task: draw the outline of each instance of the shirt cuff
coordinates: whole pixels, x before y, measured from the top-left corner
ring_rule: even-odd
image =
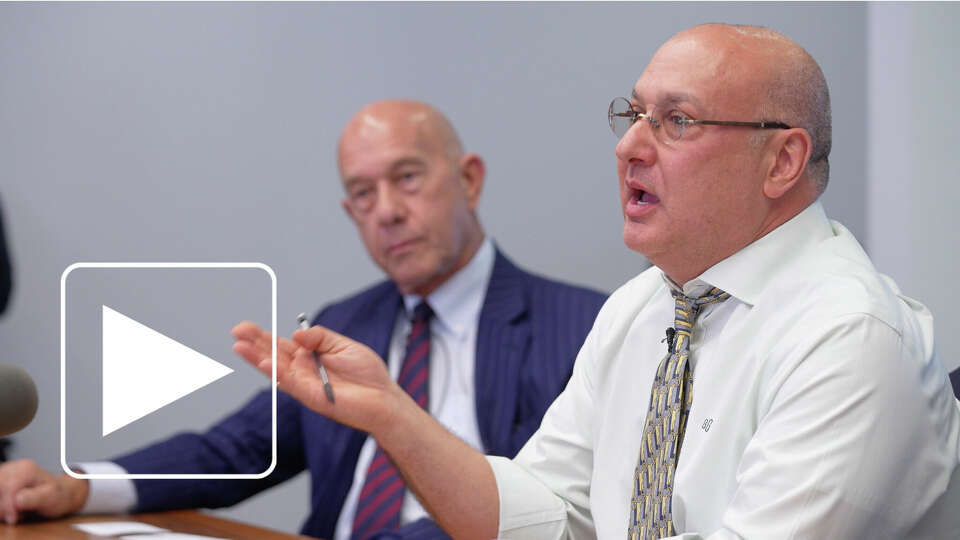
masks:
[[[89,492],[84,506],[79,510],[78,514],[113,514],[128,513],[135,507],[137,500],[136,488],[134,482],[128,478],[118,478],[116,479],[88,479]],[[128,473],[124,468],[112,462],[88,462],[75,464],[76,468],[81,470],[86,474],[100,474],[123,475]]]
[[[499,536],[514,540],[563,538],[566,533],[566,506],[564,501],[524,468],[512,460],[503,457],[486,456],[496,480],[500,503],[499,526]]]

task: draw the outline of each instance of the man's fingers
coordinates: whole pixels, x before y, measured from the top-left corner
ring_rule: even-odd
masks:
[[[248,321],[243,321],[232,328],[231,333],[236,340],[254,341],[260,337],[262,331],[259,326],[252,322]]]
[[[45,517],[58,517],[80,509],[83,505],[88,493],[86,482],[70,478],[65,475],[56,477],[38,466],[35,462],[28,460],[21,460],[4,464],[0,469],[0,518],[12,525],[20,519],[22,512],[36,512]]]
[[[327,404],[327,400],[322,381],[319,375],[312,351],[300,347],[291,360],[285,364],[279,364],[277,372],[278,382],[283,390],[319,412],[323,411]]]
[[[318,378],[313,358],[312,352],[302,349],[298,349],[292,358],[285,359],[286,361],[279,363],[277,373],[278,381],[282,383],[286,389],[293,390],[304,385],[312,378]]]
[[[234,350],[252,364],[257,365],[264,359],[272,356],[273,337],[271,333],[264,330],[252,322],[246,321],[237,324],[230,332],[238,342],[243,344],[239,348],[235,347]],[[298,346],[287,338],[277,338],[277,355],[292,357]]]
[[[54,484],[50,483],[45,483],[34,487],[28,487],[21,490],[16,494],[15,501],[16,509],[21,512],[28,511],[37,511],[43,515],[56,513],[51,511],[56,506],[58,493]]]
[[[255,339],[250,341],[260,350],[262,355],[269,357],[272,353],[273,337],[270,333],[264,331]],[[282,338],[278,338],[276,341],[278,354],[285,354],[291,357],[298,347],[298,346],[288,339]]]
[[[259,349],[253,343],[246,341],[236,341],[233,346],[233,351],[237,354],[245,359],[249,363],[258,369],[262,370],[260,366],[264,359],[269,359],[269,357],[264,357]],[[266,374],[270,376],[269,367],[269,363],[267,363],[268,367]]]
[[[36,464],[28,460],[20,460],[6,463],[0,466],[0,518],[10,524],[14,523],[20,518],[17,509],[17,496],[23,489],[43,481],[45,474]]]
[[[293,335],[293,341],[305,348],[309,350],[316,350],[320,355],[333,353],[354,342],[346,337],[322,326],[315,326],[305,330],[298,330]]]
[[[300,347],[291,340],[284,338],[278,338],[277,343],[278,350],[278,354],[284,354],[291,357],[295,354],[296,350]]]
[[[271,350],[271,341],[272,337],[270,333],[261,329],[257,324],[248,321],[244,321],[236,325],[231,331],[232,336],[239,342],[241,341],[248,342],[260,349],[261,353],[269,355]]]
[[[14,499],[16,493],[13,493],[4,488],[0,488],[3,491],[0,491],[0,519],[2,519],[9,524],[14,524],[16,521],[18,516]]]

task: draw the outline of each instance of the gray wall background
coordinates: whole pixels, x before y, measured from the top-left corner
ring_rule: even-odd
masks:
[[[868,79],[867,240],[864,244],[878,268],[894,278],[906,294],[924,302],[935,316],[939,355],[948,369],[960,367],[960,290],[955,286],[960,250],[960,213],[956,210],[960,199],[960,155],[957,151],[960,110],[956,89],[960,86],[960,36],[955,29],[960,17],[960,7],[956,4],[891,4],[871,5],[868,11]]]
[[[59,277],[68,264],[79,261],[261,261],[277,271],[279,328],[301,311],[311,310],[381,278],[342,211],[334,150],[339,130],[355,109],[376,98],[403,96],[426,100],[449,114],[467,147],[487,158],[488,178],[480,212],[488,232],[515,261],[529,269],[610,291],[646,267],[646,260],[622,246],[613,137],[604,118],[610,98],[627,93],[657,46],[675,32],[698,23],[716,21],[764,24],[795,38],[819,60],[830,84],[834,109],[833,179],[824,201],[830,215],[846,224],[907,293],[928,302],[938,319],[941,352],[951,366],[960,355],[950,310],[959,293],[944,290],[953,275],[956,185],[957,156],[949,149],[956,118],[943,64],[953,63],[958,39],[947,31],[959,18],[956,6],[806,3],[554,4],[70,4],[0,4],[0,193],[17,275],[11,311],[0,321],[1,362],[21,364],[35,376],[42,396],[38,418],[16,437],[15,456],[30,456],[49,468],[58,468],[59,413]],[[295,532],[308,510],[308,486],[304,476],[221,513],[234,518]],[[156,313],[171,310],[161,292],[138,296],[129,309]],[[229,344],[228,327],[213,335],[192,337],[198,350],[221,351]],[[197,421],[187,409],[156,430]],[[880,202],[901,191],[911,202]],[[880,50],[901,55],[902,63],[890,63]],[[887,91],[908,99],[876,100]],[[936,217],[922,210],[931,203],[942,211]]]

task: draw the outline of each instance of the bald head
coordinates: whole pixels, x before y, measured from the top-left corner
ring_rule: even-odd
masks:
[[[450,121],[439,111],[427,104],[411,100],[380,100],[364,106],[350,119],[341,134],[338,146],[338,159],[342,162],[342,155],[345,145],[357,138],[366,139],[381,139],[391,136],[404,136],[423,151],[429,153],[441,151],[452,161],[458,160],[463,154],[463,148],[460,140]]]
[[[832,143],[831,112],[829,93],[825,78],[818,64],[806,50],[789,38],[768,28],[742,25],[705,24],[682,31],[669,40],[666,45],[691,47],[696,46],[712,49],[718,82],[742,99],[753,100],[755,118],[765,121],[779,121],[791,126],[805,129],[811,137],[812,149],[806,170],[819,195],[826,187],[829,175],[828,158]],[[754,136],[757,143],[761,143],[771,132],[757,132]]]
[[[785,223],[815,201],[826,180],[825,160],[829,150],[829,102],[821,70],[804,50],[786,37],[764,28],[712,24],[698,26],[678,33],[659,48],[634,85],[630,103],[632,108],[659,121],[636,122],[622,135],[616,149],[624,225],[624,239],[627,246],[643,254],[677,283],[683,283]],[[669,119],[685,127],[667,136],[663,127]],[[779,122],[789,127],[770,128],[755,122]]]

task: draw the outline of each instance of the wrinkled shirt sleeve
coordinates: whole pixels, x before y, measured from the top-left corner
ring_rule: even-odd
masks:
[[[598,346],[597,324],[595,324],[578,355],[571,378],[566,388],[547,411],[540,428],[513,460],[497,457],[487,457],[496,478],[500,500],[500,538],[513,540],[534,539],[590,539],[596,537],[589,505],[589,496],[593,466],[593,432],[591,428],[594,405],[593,386],[590,373]]]

